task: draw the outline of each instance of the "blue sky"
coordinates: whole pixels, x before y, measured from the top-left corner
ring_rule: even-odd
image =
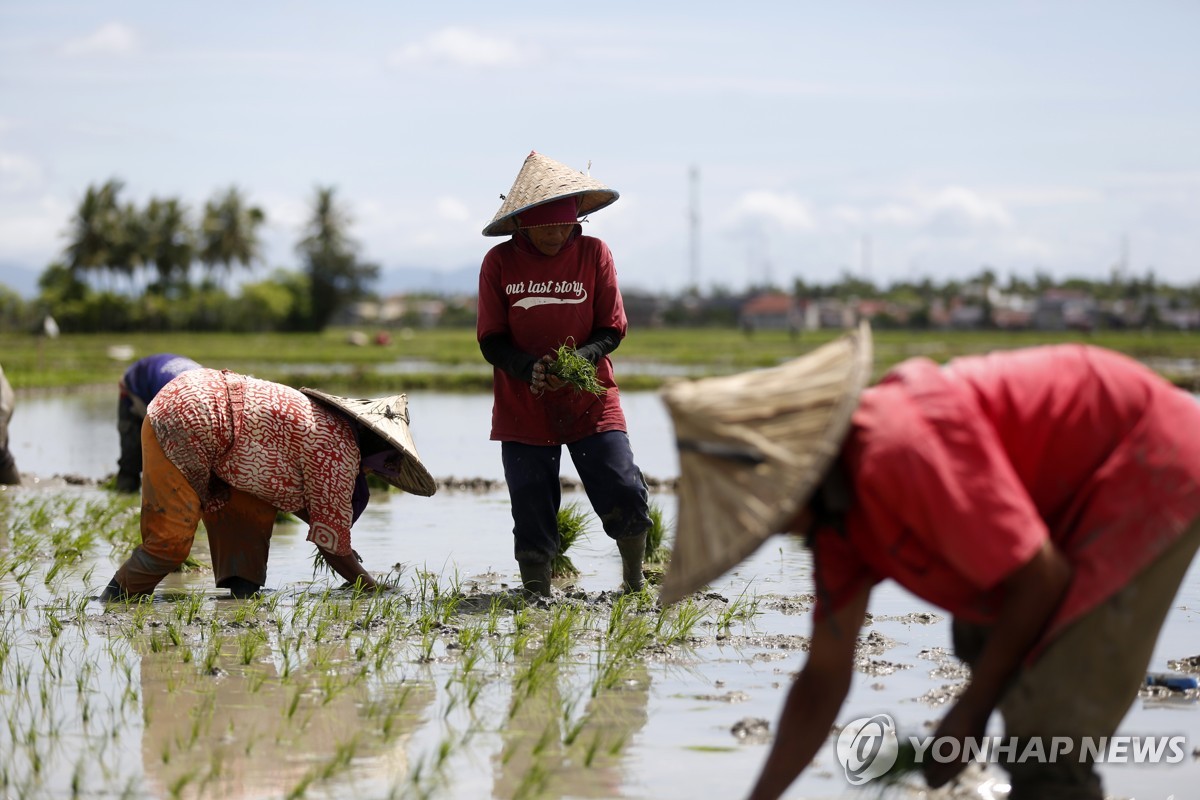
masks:
[[[623,286],[672,291],[689,283],[689,169],[699,170],[700,285],[835,280],[844,270],[884,282],[906,277],[965,277],[987,264],[1000,274],[1105,277],[1129,245],[1129,271],[1180,284],[1200,281],[1200,5],[1194,2],[742,2],[477,3],[11,2],[0,2],[0,263],[40,270],[61,251],[70,214],[87,186],[115,176],[126,181],[128,200],[177,195],[196,210],[217,190],[235,183],[267,211],[267,266],[289,266],[313,187],[333,184],[352,214],[364,255],[388,269],[415,267],[454,270],[477,265],[492,241],[480,236],[531,148],[590,173],[621,192],[620,202],[594,215],[585,230],[611,244]]]

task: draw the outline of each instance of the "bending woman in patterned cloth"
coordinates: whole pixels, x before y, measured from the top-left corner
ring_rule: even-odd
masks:
[[[370,400],[347,399],[309,389],[300,390],[222,370],[196,369],[182,373],[164,387],[150,404],[142,429],[143,471],[141,543],[99,596],[105,602],[149,595],[164,577],[183,563],[190,551],[198,522],[203,519],[209,539],[216,585],[240,598],[255,594],[265,583],[270,539],[277,511],[292,512],[309,524],[309,537],[332,569],[350,583],[373,589],[377,585],[351,548],[351,528],[370,499],[365,477],[370,472],[406,492],[429,497],[437,486],[419,458],[409,430],[406,395]]]

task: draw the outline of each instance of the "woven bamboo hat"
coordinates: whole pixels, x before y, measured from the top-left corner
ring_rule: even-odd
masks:
[[[403,394],[374,399],[357,399],[341,397],[310,388],[300,388],[301,392],[364,425],[398,451],[404,458],[397,478],[385,480],[403,491],[420,496],[431,496],[437,491],[436,482],[421,461],[409,428],[409,415],[407,405],[407,396]]]
[[[499,236],[513,234],[517,229],[517,215],[531,208],[560,198],[574,196],[579,198],[578,216],[581,217],[610,205],[618,199],[619,193],[587,175],[534,151],[529,154],[508,193],[502,196],[503,202],[493,219],[483,230],[483,236]]]
[[[662,395],[674,424],[680,461],[677,533],[660,595],[663,604],[675,602],[712,581],[752,554],[769,536],[782,530],[807,502],[839,451],[861,392],[871,378],[872,344],[869,326],[864,322],[857,331],[777,367],[669,385]]]

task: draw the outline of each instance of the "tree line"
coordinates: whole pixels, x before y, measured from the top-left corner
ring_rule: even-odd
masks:
[[[261,231],[268,218],[260,207],[250,204],[235,185],[214,193],[196,216],[180,198],[151,197],[143,206],[123,199],[124,182],[116,179],[88,187],[70,220],[62,258],[49,265],[40,277],[38,299],[23,307],[16,296],[0,287],[0,321],[53,316],[64,331],[135,330],[322,330],[342,306],[367,294],[378,275],[378,265],[362,260],[360,244],[350,235],[351,219],[331,186],[317,186],[311,199],[309,215],[295,247],[300,269],[275,269],[266,280],[243,283],[236,295],[226,287],[234,269],[249,271],[262,263]]]
[[[195,214],[181,199],[153,197],[142,206],[123,200],[124,183],[116,179],[88,187],[70,220],[62,257],[48,266],[39,279],[39,296],[30,303],[0,284],[0,330],[36,328],[50,314],[64,331],[183,330],[322,330],[350,302],[370,295],[380,267],[361,258],[359,243],[349,234],[353,222],[332,187],[316,187],[309,203],[309,215],[295,246],[299,269],[275,268],[263,281],[243,281],[236,296],[226,286],[236,270],[248,271],[262,263],[261,230],[267,222],[265,211],[249,203],[236,185],[217,191]],[[1072,290],[1101,302],[1128,301],[1146,308],[1150,318],[1161,308],[1200,308],[1200,283],[1175,287],[1157,280],[1152,269],[1139,276],[1114,268],[1108,279],[1069,278],[1059,281],[1036,269],[1030,279],[1013,273],[1003,280],[986,264],[968,277],[937,282],[927,277],[880,283],[846,272],[829,283],[810,283],[797,278],[789,288],[761,284],[739,292],[715,285],[702,294],[697,287],[653,301],[665,325],[738,325],[740,304],[762,292],[789,294],[798,300],[883,300],[912,310],[905,321],[894,323],[905,327],[927,327],[930,309],[956,301],[982,305],[988,318],[994,293],[1033,299],[1052,289]],[[459,314],[438,324],[466,324]]]

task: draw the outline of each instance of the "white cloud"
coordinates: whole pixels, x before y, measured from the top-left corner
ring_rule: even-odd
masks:
[[[126,56],[135,53],[139,46],[139,38],[135,30],[130,26],[120,23],[111,22],[104,25],[85,36],[67,41],[59,50],[61,55],[71,57],[104,56]]]
[[[735,203],[730,213],[733,220],[740,221],[771,221],[786,230],[811,230],[815,227],[813,217],[806,202],[790,193],[780,193],[761,190],[744,193]]]
[[[1057,258],[1059,254],[1059,248],[1051,243],[1032,236],[1019,236],[1012,239],[1008,244],[1013,258],[1019,262],[1032,263],[1051,261]]]
[[[1178,187],[1193,188],[1200,188],[1200,170],[1183,168],[1172,170],[1133,172],[1126,172],[1118,173],[1108,178],[1106,182],[1118,189],[1138,188],[1163,189]]]
[[[1015,206],[1038,207],[1092,204],[1103,202],[1105,193],[1097,189],[1091,188],[1060,186],[1032,186],[1003,189],[994,192],[994,196],[1003,202]]]
[[[42,178],[42,172],[38,164],[30,158],[17,154],[0,151],[0,193],[9,195],[26,192],[40,186]]]
[[[390,53],[387,60],[390,65],[397,66],[414,63],[441,62],[470,67],[496,67],[517,65],[530,59],[528,50],[511,41],[484,35],[467,29],[451,27],[435,32],[423,40],[404,45]]]
[[[10,201],[0,204],[0,261],[7,260],[25,262],[32,268],[37,268],[47,263],[59,254],[63,245],[63,234],[73,209],[66,203],[48,195],[34,200]]]
[[[951,233],[973,231],[981,229],[1006,228],[1010,226],[1012,221],[1007,209],[1000,203],[983,197],[977,193],[961,187],[947,187],[934,195],[928,204],[931,213],[928,225],[935,230],[943,231]]]
[[[442,219],[457,222],[465,221],[470,219],[470,210],[464,203],[456,198],[443,196],[437,199],[435,205],[437,216]]]
[[[875,222],[898,227],[915,227],[918,223],[921,215],[919,209],[913,204],[895,202],[886,204],[878,208],[871,213],[871,219]]]
[[[861,226],[864,216],[861,210],[852,206],[846,205],[837,205],[829,210],[829,217],[835,222],[842,225],[856,227]]]
[[[273,190],[257,194],[262,200],[251,199],[250,203],[263,209],[268,227],[274,228],[295,235],[308,221],[312,213],[306,198],[302,199],[281,191]]]
[[[950,186],[933,191],[920,190],[901,200],[887,203],[875,209],[869,216],[874,222],[895,227],[920,229],[935,235],[958,236],[981,232],[1008,229],[1013,225],[1012,217],[1003,203],[964,187]]]

